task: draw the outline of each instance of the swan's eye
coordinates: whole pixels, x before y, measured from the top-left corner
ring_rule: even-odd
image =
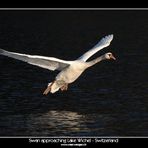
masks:
[[[111,59],[111,54],[109,54],[108,55]]]

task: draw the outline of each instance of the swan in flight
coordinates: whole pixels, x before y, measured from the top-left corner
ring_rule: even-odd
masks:
[[[103,60],[108,60],[112,59],[115,60],[115,58],[111,52],[109,52],[91,61],[87,62],[86,61],[93,55],[100,50],[110,45],[111,40],[112,42],[113,36],[114,35],[108,35],[101,39],[95,46],[80,57],[77,59],[73,61],[67,61],[52,57],[48,57],[35,55],[31,55],[18,53],[6,51],[7,50],[0,49],[0,55],[8,56],[9,57],[26,62],[33,65],[50,70],[54,71],[56,70],[60,71],[58,75],[56,76],[55,80],[48,84],[48,85],[43,94],[46,95],[50,92],[50,93],[54,93],[61,89],[61,91],[64,91],[68,89],[68,84],[69,84],[75,81],[86,69]]]

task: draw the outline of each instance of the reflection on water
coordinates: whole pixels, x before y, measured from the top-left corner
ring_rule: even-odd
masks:
[[[53,110],[46,113],[41,114],[19,115],[8,115],[0,119],[0,136],[41,136],[39,137],[45,136],[49,136],[47,137],[54,136],[109,136],[107,135],[114,136],[128,136],[144,135],[146,136],[148,132],[146,129],[147,129],[148,118],[146,114],[141,115],[140,120],[139,119],[140,114],[135,112],[127,114],[120,114],[120,116],[117,115],[119,114],[104,114],[100,113],[96,114],[95,113],[82,115],[76,112],[66,111],[59,111]]]
[[[72,133],[78,132],[80,131],[82,126],[83,126],[83,130],[86,130],[86,128],[83,123],[85,122],[84,119],[83,115],[81,115],[75,112],[67,111],[49,111],[49,112],[37,116],[31,115],[29,117],[27,123],[30,131],[28,132],[32,135],[36,135],[40,134],[40,136],[43,135],[53,136],[52,135],[56,136],[56,134],[59,135],[59,134],[62,135],[68,131],[69,131]],[[81,132],[83,132],[82,130]]]
[[[116,121],[116,117],[106,114],[91,114],[83,115],[76,112],[66,111],[57,111],[53,110],[43,114],[39,114],[21,115],[9,115],[1,119],[0,122],[3,127],[1,127],[0,134],[2,136],[96,136],[101,135],[105,136],[108,134],[113,135],[117,135],[116,126],[114,128],[114,124]]]

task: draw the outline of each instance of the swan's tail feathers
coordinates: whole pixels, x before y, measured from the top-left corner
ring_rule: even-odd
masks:
[[[61,86],[58,85],[56,81],[49,83],[47,87],[43,93],[45,95],[47,95],[50,91],[50,93],[54,93],[58,91],[59,90]]]

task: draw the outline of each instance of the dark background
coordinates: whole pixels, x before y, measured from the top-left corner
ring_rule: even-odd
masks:
[[[12,59],[2,56],[0,56],[0,121],[0,136],[148,136],[148,102],[147,98],[148,86],[147,80],[148,54],[148,11],[122,10],[101,10],[95,11],[91,10],[59,11],[60,10],[52,11],[28,11],[4,11],[0,10],[0,47],[6,50],[23,53],[57,57],[66,60],[74,60],[89,49],[93,47],[103,36],[110,34],[114,34],[114,38],[110,46],[97,53],[93,58],[110,51],[114,54],[117,59],[116,61],[104,61],[87,70],[77,81],[70,85],[68,91],[63,93],[60,92],[46,96],[41,95],[43,91],[46,87],[48,82],[53,80],[57,73],[43,69]]]

